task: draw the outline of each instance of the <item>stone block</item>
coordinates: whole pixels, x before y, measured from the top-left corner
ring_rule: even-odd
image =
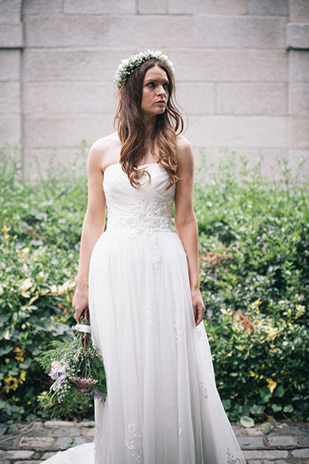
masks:
[[[295,83],[291,83],[289,87],[289,114],[297,116],[309,116],[309,83],[307,84]]]
[[[303,181],[308,182],[309,174],[309,149],[305,150],[300,150],[290,149],[288,153],[289,159],[289,166],[291,169],[291,173],[293,177],[297,176],[298,182]],[[308,437],[303,436],[300,439],[301,446],[309,447]]]
[[[21,120],[20,115],[3,115],[0,118],[0,146],[7,143],[11,145],[16,145],[21,137]]]
[[[79,436],[83,433],[82,432],[80,427],[63,427],[59,426],[61,427],[55,427],[51,429],[48,430],[47,436],[56,438],[69,436],[72,437]]]
[[[294,450],[291,452],[292,456],[298,458],[309,458],[309,447],[308,449],[304,449]]]
[[[231,150],[226,149],[229,157],[232,152],[237,156],[232,160],[235,162],[236,176],[238,179],[240,167],[241,168],[240,156],[242,156],[246,159],[248,171],[251,171],[256,165],[259,160],[262,154],[263,158],[261,162],[261,173],[263,177],[267,178],[271,181],[276,182],[283,179],[283,177],[278,165],[277,159],[284,159],[288,162],[288,156],[285,150],[275,149],[266,149],[260,150],[253,148],[246,148],[236,147]],[[212,165],[218,167],[221,153],[225,153],[225,150],[220,149],[207,146],[208,147],[193,147],[196,168],[206,161],[206,168],[204,173],[210,181],[211,175],[211,171],[210,166]]]
[[[256,450],[252,451],[244,451],[243,453],[246,460],[254,459],[254,460],[258,459],[265,460],[269,460],[274,461],[272,460],[283,458],[287,458],[289,454],[289,451],[283,450]]]
[[[287,92],[287,86],[283,83],[264,83],[217,83],[217,101],[216,114],[233,114],[272,115],[285,115],[287,110],[286,98]]]
[[[290,81],[293,82],[297,81],[300,82],[309,82],[309,53],[306,51],[302,51],[290,50],[289,55],[290,66],[289,67],[289,73]]]
[[[63,7],[63,0],[28,0],[23,2],[23,15],[33,15],[40,14],[40,16],[48,16],[55,13],[62,13]]]
[[[194,14],[195,10],[195,8],[196,0],[166,0],[167,2],[167,12],[170,14]]]
[[[67,47],[92,46],[94,47],[107,45],[110,23],[109,18],[104,16],[65,16],[56,14],[50,17],[34,16],[26,17],[25,25],[26,47]]]
[[[95,429],[93,428],[88,430],[87,430],[84,435],[86,436],[84,437],[90,438],[94,438],[95,433]]]
[[[187,113],[194,114],[210,114],[214,113],[215,109],[215,83],[200,83],[198,82],[193,85],[190,83],[181,82],[177,85],[176,83],[176,97],[177,101],[184,109]]]
[[[45,460],[51,457],[57,453],[55,452],[45,452],[43,456],[41,457],[44,461]]]
[[[44,424],[46,428],[63,427],[73,427],[80,424],[70,421],[52,420],[48,420],[50,421],[46,421]]]
[[[115,112],[117,104],[114,94],[114,87],[113,82],[107,83],[88,83],[82,82],[60,83],[31,83],[24,83],[23,102],[24,114],[42,113],[47,114],[59,114],[64,113],[68,114],[91,113],[89,114],[106,112],[110,114]]]
[[[194,10],[194,14],[217,15],[231,15],[229,16],[238,15],[247,15],[247,4],[246,0],[195,0],[194,5],[195,5]]]
[[[248,464],[288,464],[288,462],[284,460],[267,461],[263,460],[252,460],[248,461]]]
[[[36,50],[32,49],[27,49],[24,53],[24,73],[23,77],[25,82],[34,81],[103,81],[105,80],[109,82],[113,81],[116,69],[121,60],[119,52],[110,50],[97,51],[84,49],[85,50],[63,49],[59,50],[49,49]]]
[[[232,148],[236,147],[279,148],[287,148],[287,121],[285,117],[249,116],[190,116],[188,131],[189,140],[193,142],[195,146],[207,146]]]
[[[309,21],[309,15],[308,0],[293,0],[289,2],[289,20],[292,22],[300,22],[300,23]]]
[[[305,149],[309,148],[309,117],[305,118],[295,117],[289,117],[289,144],[290,148]]]
[[[200,49],[190,50],[180,49],[182,50],[174,49],[171,55],[171,59],[174,64],[176,81],[205,81],[210,82],[214,81],[229,82],[245,81],[254,82],[285,82],[288,68],[288,61],[286,52],[277,50],[263,50],[230,49],[204,50]]]
[[[235,17],[213,16],[195,16],[195,46],[206,48],[263,48],[268,49],[285,48],[286,42],[286,19],[278,17],[252,17],[246,16]]]
[[[262,437],[237,437],[237,439],[242,449],[261,449],[265,448]]]
[[[114,115],[108,114],[100,115],[81,115],[68,117],[63,115],[45,116],[26,115],[24,121],[24,138],[25,148],[34,148],[47,147],[45,148],[58,147],[63,148],[68,147],[72,147],[80,144],[84,138],[87,142],[93,143],[99,138],[114,132],[113,125],[113,121]]]
[[[7,114],[11,115],[14,114],[20,114],[21,109],[20,104],[20,84],[17,82],[0,82],[0,114],[4,115]]]
[[[0,451],[0,459],[14,460],[21,459],[28,459],[33,457],[35,453],[34,451],[20,450],[11,450],[7,451]]]
[[[163,14],[167,13],[167,0],[156,0],[158,1],[154,2],[151,0],[137,0],[137,13],[140,14]]]
[[[256,15],[263,16],[261,15],[269,16],[273,15],[280,16],[288,16],[288,0],[270,0],[272,1],[266,0],[247,0],[248,12],[249,15]]]
[[[291,23],[287,25],[287,46],[288,48],[309,50],[309,24],[295,24]],[[308,7],[309,10],[309,4]]]
[[[58,449],[62,450],[67,448],[71,443],[72,442],[72,438],[70,437],[65,437],[57,439],[56,443],[57,449]],[[82,438],[78,437],[76,437],[73,446],[80,445],[84,443],[87,443]]]
[[[0,50],[0,81],[15,81],[19,80],[20,72],[20,50]]]
[[[55,439],[50,437],[22,437],[20,441],[20,442],[19,446],[23,449],[42,450],[49,450],[54,449],[55,443]]]
[[[270,446],[277,447],[286,447],[297,446],[298,444],[294,437],[286,436],[273,436],[271,437],[267,437],[267,439],[269,443]]]
[[[103,15],[136,14],[136,9],[135,0],[91,0],[90,2],[86,2],[82,0],[64,0],[63,12],[66,14],[85,15],[93,14],[94,15]]]
[[[23,48],[23,44],[22,23],[13,23],[9,24],[5,23],[2,23],[0,29],[0,48]]]
[[[74,162],[85,175],[87,174],[87,160],[88,158],[87,153],[80,153],[76,147],[73,146],[68,148],[57,148],[55,151],[50,148],[32,149],[24,149],[24,170],[25,178],[29,181],[34,181],[40,178],[37,164],[39,164],[40,170],[47,175],[52,170],[53,173],[58,174],[63,171],[63,164],[71,165]]]
[[[9,0],[4,1],[2,0],[0,3],[0,23],[9,23],[11,24],[20,22],[21,14],[21,8],[22,0]]]
[[[188,16],[144,15],[93,16],[67,15],[63,16],[55,15],[45,18],[33,16],[28,16],[25,25],[27,47],[110,47],[114,48],[121,47],[131,47],[144,49],[146,43],[150,47],[166,47],[166,37],[168,37],[169,46],[182,47],[188,47],[193,46],[194,33],[193,28],[193,17]]]

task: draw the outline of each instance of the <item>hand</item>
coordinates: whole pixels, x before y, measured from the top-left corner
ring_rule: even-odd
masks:
[[[191,294],[193,309],[196,326],[203,320],[204,313],[206,309],[201,295],[200,290],[191,290]]]
[[[88,307],[88,290],[87,286],[79,287],[78,285],[73,296],[73,299],[72,306],[75,311],[74,319],[79,323],[80,318],[82,313],[84,309]]]

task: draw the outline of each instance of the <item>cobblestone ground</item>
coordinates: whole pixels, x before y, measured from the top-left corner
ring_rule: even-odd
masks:
[[[94,433],[94,421],[80,422],[50,421],[38,422],[15,424],[7,434],[5,424],[0,424],[0,464],[37,464],[51,456],[58,450],[63,450],[75,445],[93,441]],[[295,424],[284,422],[277,422],[266,436],[263,432],[261,426],[249,428],[244,428],[237,424],[232,424],[236,435],[248,464],[309,464],[309,424]]]

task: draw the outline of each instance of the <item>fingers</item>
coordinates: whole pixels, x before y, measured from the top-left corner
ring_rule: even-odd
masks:
[[[198,302],[195,307],[196,308],[195,312],[195,316],[196,326],[199,325],[200,322],[202,322],[205,310],[206,309],[203,303]]]

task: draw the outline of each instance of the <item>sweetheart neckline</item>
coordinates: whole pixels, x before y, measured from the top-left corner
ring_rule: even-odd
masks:
[[[151,166],[155,165],[163,167],[161,164],[157,163],[145,163],[147,164],[143,164],[136,166],[137,168],[145,166]],[[103,172],[103,176],[104,174],[107,170],[108,169],[111,167],[116,165],[121,166],[121,164],[119,163],[114,163],[106,167],[104,171]]]

